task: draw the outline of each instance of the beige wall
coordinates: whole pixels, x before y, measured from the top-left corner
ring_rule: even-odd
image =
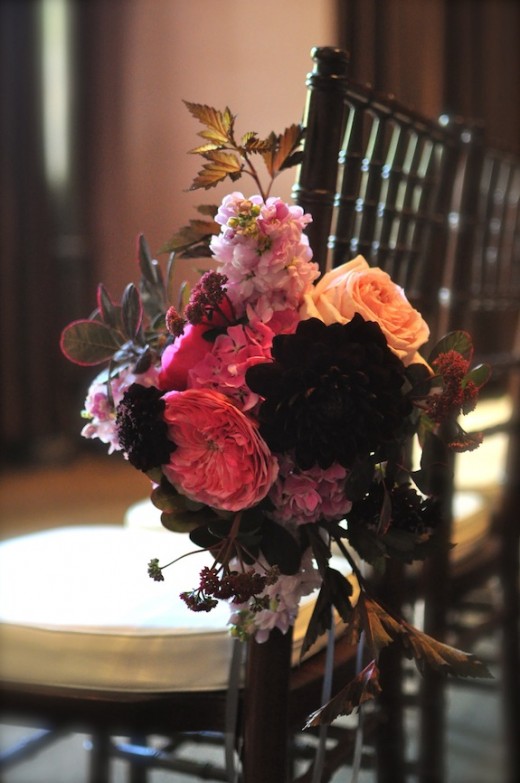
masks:
[[[217,203],[230,187],[185,193],[198,170],[200,160],[185,153],[199,142],[197,132],[202,129],[183,106],[182,99],[222,108],[227,104],[238,117],[237,127],[240,131],[255,130],[264,135],[301,119],[305,98],[305,76],[312,66],[310,55],[311,46],[337,43],[333,0],[265,0],[260,4],[229,0],[128,0],[117,7],[107,2],[106,40],[97,43],[103,52],[113,47],[114,12],[121,15],[121,30],[112,72],[98,75],[100,121],[97,129],[93,208],[90,221],[100,276],[117,297],[132,271],[135,235],[143,231],[154,251],[193,214],[192,204]],[[289,195],[288,176],[275,190],[276,195]],[[243,179],[238,184],[250,194],[249,184]]]

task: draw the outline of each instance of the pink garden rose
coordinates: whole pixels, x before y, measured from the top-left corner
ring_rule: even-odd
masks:
[[[417,350],[428,341],[429,328],[419,312],[412,307],[402,288],[395,284],[387,273],[377,267],[370,267],[366,260],[360,255],[352,260],[332,270],[324,275],[310,292],[306,293],[300,313],[303,318],[317,317],[328,325],[335,322],[348,323],[357,311],[366,321],[374,321],[378,323],[391,349],[403,362],[406,366],[414,362],[424,362]]]
[[[237,511],[253,506],[266,496],[278,472],[278,463],[259,434],[255,423],[240,411],[221,393],[207,389],[189,389],[185,391],[171,391],[164,395],[165,408],[163,416],[168,426],[168,438],[177,445],[168,464],[162,466],[165,476],[180,492],[193,500],[221,510]]]

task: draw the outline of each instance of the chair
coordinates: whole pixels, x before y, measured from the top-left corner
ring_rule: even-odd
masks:
[[[315,70],[308,78],[309,92],[306,117],[306,152],[294,193],[296,200],[316,218],[309,231],[314,252],[323,268],[334,266],[361,252],[369,262],[385,269],[401,284],[431,324],[433,336],[438,338],[451,328],[468,328],[495,373],[491,391],[509,390],[511,410],[518,411],[519,318],[519,163],[511,156],[484,148],[482,129],[472,129],[443,117],[438,123],[425,120],[391,99],[348,80],[348,55],[335,49],[314,50]],[[490,528],[493,507],[473,490],[463,495],[455,484],[444,498],[446,524],[442,534],[446,543],[466,530],[470,535],[464,546],[458,546],[449,558],[443,547],[427,562],[422,576],[394,594],[397,605],[416,597],[425,600],[425,629],[438,638],[448,638],[456,645],[461,639],[451,620],[456,601],[491,574],[499,574],[503,585],[504,689],[509,743],[511,781],[518,777],[518,590],[518,486],[520,474],[517,413],[508,420],[487,430],[488,437],[501,430],[509,433],[508,463],[499,504]],[[422,781],[442,781],[444,774],[445,709],[443,680],[435,674],[425,676],[421,689],[422,738],[419,765]],[[395,659],[389,668],[392,673],[388,703],[381,706],[389,716],[385,734],[379,748],[380,780],[404,780],[406,764],[402,756],[402,688],[396,677],[399,662]],[[453,510],[467,501],[477,502],[476,513],[470,514],[471,526]],[[382,589],[396,589],[404,576],[397,572]],[[439,573],[450,577],[439,582]]]
[[[209,615],[192,615],[178,599],[179,585],[190,585],[209,556],[201,555],[179,561],[174,582],[157,585],[146,575],[146,562],[159,551],[176,557],[194,548],[185,535],[117,526],[94,525],[59,528],[12,539],[0,545],[0,590],[3,595],[0,630],[0,668],[2,680],[2,712],[53,729],[51,734],[36,733],[34,748],[29,741],[5,756],[4,763],[11,763],[67,732],[80,731],[92,734],[91,781],[109,781],[110,756],[134,760],[133,781],[144,780],[142,762],[153,759],[164,767],[201,777],[227,780],[229,773],[222,764],[199,764],[145,749],[146,735],[168,736],[170,745],[179,746],[188,732],[188,740],[198,733],[207,742],[219,741],[224,749],[226,733],[234,738],[240,723],[239,687],[243,687],[243,671],[226,626],[228,611],[224,606]],[[287,665],[268,673],[272,683],[276,672],[287,681],[291,659],[294,667],[290,686],[296,698],[286,719],[294,732],[321,699],[320,652],[301,667],[296,666],[312,602],[302,607],[301,620],[291,636],[274,638],[273,648],[280,648],[280,660]],[[26,587],[27,573],[39,586],[38,601]],[[342,675],[348,677],[354,653],[346,653]],[[115,736],[131,737],[133,744],[109,742]]]
[[[469,551],[454,570],[450,583],[449,613],[435,609],[454,643],[466,640],[471,644],[491,628],[499,628],[501,632],[501,664],[503,715],[508,780],[515,781],[520,773],[520,756],[517,739],[520,726],[519,636],[519,564],[520,530],[517,511],[520,498],[520,430],[518,416],[520,394],[520,160],[511,154],[485,146],[482,128],[459,125],[457,129],[461,142],[461,153],[456,172],[457,202],[450,213],[448,250],[446,258],[445,278],[440,294],[440,321],[445,329],[453,328],[456,322],[475,336],[479,361],[486,362],[493,368],[492,381],[484,391],[485,404],[493,411],[492,423],[482,428],[485,439],[504,438],[505,444],[498,476],[492,465],[490,471],[497,479],[485,482],[483,494],[492,495],[488,507],[490,527],[482,547]],[[493,577],[498,580],[500,589],[491,602],[481,606],[482,593],[475,593]],[[475,616],[483,615],[480,623],[475,623]],[[439,622],[432,617],[434,628]]]
[[[451,127],[427,121],[390,99],[349,81],[347,54],[335,48],[314,49],[315,70],[308,77],[308,98],[304,121],[307,129],[304,156],[294,192],[295,200],[314,215],[309,234],[314,254],[323,269],[359,252],[372,263],[384,267],[407,289],[430,322],[436,324],[441,315],[436,294],[447,282],[443,265],[435,261],[445,247],[456,165],[461,155],[460,137]],[[125,754],[125,747],[111,745],[110,737],[127,736],[142,743],[143,736],[157,734],[167,737],[216,732],[231,753],[237,747],[242,753],[244,783],[287,780],[294,753],[302,753],[293,741],[308,714],[321,703],[323,674],[328,650],[320,650],[296,667],[290,667],[294,636],[274,634],[265,645],[249,644],[244,686],[238,691],[237,700],[230,699],[227,687],[195,691],[169,690],[156,682],[145,692],[85,682],[81,688],[62,683],[24,683],[14,676],[2,684],[4,710],[20,716],[44,717],[59,729],[80,727],[93,735],[91,783],[108,780],[107,766],[111,753]],[[403,755],[402,713],[404,697],[399,675],[401,663],[388,648],[386,662],[390,673],[379,713],[385,722],[377,733],[377,765],[379,781],[404,781],[407,767]],[[334,676],[338,683],[351,678],[356,666],[355,651],[339,633],[335,646]],[[326,781],[336,767],[353,756],[353,733],[345,729],[333,748],[321,779]],[[132,783],[142,780],[142,762],[150,761],[146,749],[126,748],[134,763]],[[399,593],[401,573],[391,573],[381,589],[395,591],[394,602],[400,606],[406,597]],[[115,532],[121,542],[130,540],[131,530]],[[312,770],[299,776],[300,783],[311,780]],[[232,657],[229,648],[225,660]]]

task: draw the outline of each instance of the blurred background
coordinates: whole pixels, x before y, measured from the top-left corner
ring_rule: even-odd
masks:
[[[59,353],[59,331],[72,319],[87,316],[94,307],[96,284],[102,280],[114,298],[119,298],[127,281],[136,279],[135,240],[143,231],[153,252],[193,215],[194,204],[219,202],[222,191],[186,193],[200,164],[186,152],[197,144],[198,124],[183,106],[183,99],[234,111],[240,131],[276,132],[301,119],[306,95],[305,76],[312,66],[310,51],[314,45],[338,45],[350,50],[353,79],[371,84],[428,115],[456,114],[484,124],[488,141],[518,151],[520,142],[520,3],[514,0],[265,0],[260,4],[228,0],[4,0],[0,5],[0,372],[0,461],[3,468],[60,462],[93,445],[81,440],[79,412],[93,371],[70,365]],[[278,194],[288,198],[291,181],[281,181]]]

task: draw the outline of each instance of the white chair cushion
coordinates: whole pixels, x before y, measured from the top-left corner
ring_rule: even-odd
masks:
[[[218,690],[227,688],[232,641],[228,630],[229,608],[223,601],[210,613],[192,613],[179,597],[179,593],[197,586],[200,568],[212,562],[211,556],[203,552],[184,558],[169,568],[164,582],[154,582],[147,574],[147,561],[156,556],[163,564],[186,552],[196,549],[187,536],[163,531],[106,526],[80,526],[50,530],[9,540],[0,545],[0,681],[68,687],[143,692]],[[293,664],[298,661],[305,632],[315,598],[310,596],[302,602],[294,633]],[[342,559],[338,564],[345,573],[345,563]]]

